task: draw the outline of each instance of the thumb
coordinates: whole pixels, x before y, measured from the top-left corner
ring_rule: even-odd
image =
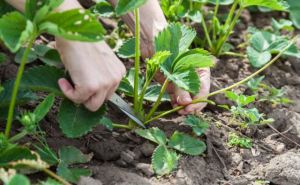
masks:
[[[60,78],[62,79],[59,79],[58,83],[60,88],[65,96],[69,99],[71,99],[73,102],[75,99],[75,90],[73,86],[71,85],[69,81],[64,78]],[[79,103],[81,102],[76,102],[75,100],[75,103]]]
[[[175,97],[178,105],[187,105],[192,103],[192,99],[189,92],[183,90],[177,87],[175,89]]]

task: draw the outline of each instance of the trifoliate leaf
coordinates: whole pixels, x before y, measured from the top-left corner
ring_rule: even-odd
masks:
[[[248,149],[252,147],[252,140],[249,138],[245,138],[241,137],[234,133],[230,133],[229,135],[228,142],[229,146],[234,146],[242,148],[248,148]]]
[[[16,52],[21,46],[27,42],[33,33],[34,28],[33,23],[29,21],[25,19],[25,18],[21,13],[17,12],[12,12],[5,15],[0,18],[0,38],[4,43],[12,52]]]
[[[73,40],[83,41],[94,42],[102,40],[105,33],[106,32],[102,25],[99,22],[94,14],[87,10],[78,9],[74,9],[58,13],[53,13],[46,17],[43,21],[39,27],[40,31],[48,33],[53,35],[62,37],[66,39]]]
[[[146,80],[147,80],[151,81],[159,68],[160,65],[165,62],[167,58],[171,55],[169,51],[159,51],[161,52],[157,52],[151,59],[147,60],[146,76]]]
[[[250,96],[246,96],[242,94],[240,95],[237,94],[231,91],[226,91],[228,92],[225,92],[226,97],[232,101],[234,101],[238,106],[242,107],[247,105],[255,101],[256,97],[255,95]]]
[[[271,53],[268,51],[264,51],[260,52],[251,47],[248,47],[247,49],[247,53],[249,60],[250,64],[254,67],[259,68],[263,66],[267,63],[269,62],[272,57]]]
[[[200,86],[200,82],[199,77],[195,69],[190,70],[186,71],[181,71],[173,73],[173,74],[168,71],[164,66],[161,66],[161,70],[166,77],[171,81],[178,87],[194,94],[196,94],[199,92]]]
[[[150,101],[151,102],[155,102],[157,99],[161,90],[161,85],[151,85],[147,88],[144,98],[144,100]],[[170,101],[171,100],[169,94],[165,92],[161,100],[162,102],[166,101]]]
[[[138,135],[142,137],[158,144],[165,145],[167,141],[167,139],[165,133],[163,131],[156,127],[152,127],[154,128],[146,129],[138,129],[135,131]]]
[[[179,158],[180,158],[174,151],[168,150],[165,146],[159,145],[155,150],[152,156],[152,161],[151,163],[155,173],[159,175],[163,175],[168,174],[177,168]]]
[[[192,137],[182,133],[176,131],[171,137],[168,143],[168,146],[172,147],[174,149],[189,155],[199,155],[203,153],[206,149],[206,147],[205,143]]]
[[[134,9],[138,8],[147,2],[147,0],[118,0],[118,3],[116,7],[116,12],[117,16],[123,15],[129,12],[134,10]]]
[[[209,124],[204,120],[203,119],[193,115],[189,115],[184,121],[184,125],[185,124],[191,127],[192,128],[194,133],[198,136],[200,136],[204,134],[208,129],[209,128]]]

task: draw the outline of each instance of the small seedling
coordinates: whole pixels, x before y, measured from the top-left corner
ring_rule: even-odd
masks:
[[[173,134],[169,139],[166,136],[159,128],[154,127],[149,129],[143,130],[138,129],[136,132],[138,135],[155,143],[158,145],[153,154],[152,159],[152,165],[155,172],[160,175],[164,175],[169,173],[173,171],[177,167],[179,156],[175,151],[190,155],[199,155],[203,153],[206,149],[205,143],[197,139],[183,133],[176,131]]]
[[[232,147],[237,147],[250,149],[251,148],[253,144],[252,145],[252,140],[249,138],[244,138],[239,136],[235,133],[230,133],[228,139],[228,145]]]

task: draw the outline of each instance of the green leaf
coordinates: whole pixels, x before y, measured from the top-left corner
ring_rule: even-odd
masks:
[[[34,112],[35,118],[36,116],[36,121],[37,123],[41,121],[48,113],[53,105],[55,100],[55,95],[53,94],[48,95],[35,109]]]
[[[4,90],[1,92],[0,93],[0,107],[5,107],[9,106],[11,98],[13,88],[14,84],[14,81],[10,80],[6,82],[3,85]],[[20,89],[17,96],[17,104],[23,104],[33,100],[37,100],[38,98],[35,94],[30,91],[22,89]]]
[[[195,69],[186,71],[181,71],[173,73],[173,74],[168,71],[164,66],[161,66],[161,70],[166,77],[171,81],[178,87],[194,94],[196,94],[199,92],[200,86],[200,82],[199,77]]]
[[[83,41],[94,42],[102,40],[105,33],[105,29],[103,27],[99,22],[94,14],[87,10],[77,9],[69,10],[64,12],[58,13],[53,13],[46,17],[38,28],[43,32],[46,32],[53,35],[62,37],[66,39],[72,40]]]
[[[289,5],[290,18],[293,22],[295,26],[299,29],[300,29],[300,4],[298,0],[287,0],[287,1]]]
[[[56,94],[57,95],[62,95],[62,93],[58,85],[57,81],[64,76],[64,71],[55,67],[47,66],[36,66],[38,67],[33,67],[25,71],[22,78],[21,84],[21,88],[23,89],[37,91],[42,91]]]
[[[285,19],[280,19],[278,22],[276,19],[272,18],[272,26],[274,30],[278,32],[278,31],[283,30],[292,31],[294,30],[293,26],[293,22],[289,20]]]
[[[127,72],[126,77],[123,78],[118,88],[118,90],[122,92],[127,96],[133,97],[134,87],[134,76],[135,72],[134,68],[132,68]],[[139,85],[138,90],[139,88],[139,94],[142,89],[144,82],[145,81],[142,75],[139,75]]]
[[[65,135],[70,138],[75,138],[80,137],[86,134],[90,131],[91,131],[93,127],[100,124],[100,120],[102,117],[105,111],[105,106],[104,106],[97,111],[95,112],[91,112],[82,106],[76,105],[72,102],[66,99],[62,102],[58,116],[58,120],[60,127]]]
[[[204,134],[208,129],[209,128],[209,124],[204,120],[203,119],[193,115],[189,115],[184,121],[185,124],[191,127],[192,127],[194,133],[198,136],[200,136]]]
[[[152,161],[151,163],[155,173],[159,175],[163,175],[168,174],[177,168],[179,157],[176,153],[176,152],[168,150],[165,146],[159,145],[155,150],[152,156]]]
[[[194,11],[189,11],[187,15],[186,13],[186,17],[187,17],[193,21],[193,22],[200,23],[202,22],[202,13],[198,10],[192,10]]]
[[[146,80],[151,81],[155,75],[161,64],[166,61],[166,59],[172,54],[168,51],[160,51],[156,53],[155,53],[153,57],[151,59],[147,60],[146,76]]]
[[[11,146],[4,150],[1,150],[0,153],[0,166],[4,166],[8,165],[8,163],[19,160],[24,159],[36,159],[36,155],[35,157],[28,148],[16,146]]]
[[[206,147],[205,143],[192,137],[182,133],[176,131],[171,137],[169,141],[168,146],[172,147],[174,149],[189,155],[199,155],[203,153],[206,149]]]
[[[247,53],[249,60],[250,64],[254,67],[259,68],[263,66],[267,63],[269,62],[272,57],[271,53],[269,51],[265,51],[259,52],[253,48],[252,47],[248,47],[247,49]]]
[[[25,16],[29,19],[31,20],[45,18],[43,17],[44,15],[45,16],[56,8],[63,3],[63,0],[41,0],[43,1],[35,0],[26,0],[25,9]],[[41,14],[43,14],[43,15],[42,17]],[[42,12],[44,13],[41,13]]]
[[[157,99],[161,90],[161,85],[150,85],[147,89],[145,94],[144,99],[145,100],[152,102],[155,102]],[[167,101],[171,101],[169,94],[165,92],[161,100],[163,102]]]
[[[16,52],[20,47],[28,41],[30,37],[33,33],[34,28],[33,24],[29,21],[26,20],[23,15],[17,12],[12,12],[5,15],[0,18],[0,38],[4,43],[12,52]]]
[[[161,145],[165,145],[167,141],[167,139],[165,133],[163,131],[156,127],[152,127],[154,128],[146,129],[138,129],[134,132],[137,132],[135,133],[142,137],[156,143]]]
[[[248,96],[243,95],[239,95],[231,91],[226,91],[228,92],[225,92],[226,97],[232,101],[234,101],[238,106],[242,107],[247,105],[255,101],[256,97],[256,95]]]
[[[126,59],[127,58],[133,58],[135,55],[135,38],[131,38],[123,42],[122,46],[118,49],[117,53],[119,57]]]
[[[118,2],[116,8],[116,12],[117,16],[120,16],[125,14],[129,12],[134,10],[134,9],[138,8],[147,2],[147,0],[118,0]]]
[[[7,57],[4,53],[0,52],[0,66],[2,62],[3,64],[7,59]]]
[[[247,86],[253,91],[257,91],[259,87],[259,86],[264,78],[266,77],[264,76],[260,76],[262,77],[254,78],[253,78],[247,82]]]
[[[109,130],[112,131],[113,129],[113,122],[108,118],[104,116],[102,119],[101,117],[100,124],[104,126]]]
[[[102,17],[109,17],[113,15],[114,13],[114,9],[110,3],[109,3],[105,0],[97,0],[97,4],[92,7],[91,6],[91,11],[96,14],[100,15]]]
[[[182,53],[187,51],[194,39],[197,33],[193,30],[188,28],[188,27],[181,25],[178,23],[174,24],[171,24],[161,32],[155,37],[155,50],[156,52],[161,51],[170,51],[171,55],[164,64],[166,69],[169,71],[171,71],[174,62],[178,55],[182,54]]]
[[[67,180],[73,183],[77,183],[81,176],[89,176],[91,175],[91,171],[89,169],[75,168],[67,168],[69,167],[65,164],[64,163],[60,163],[58,166],[57,170],[57,174]]]
[[[185,71],[190,69],[201,68],[206,68],[214,66],[214,62],[213,58],[207,51],[200,49],[194,49],[185,53],[177,59],[175,63],[174,62],[173,70],[174,72],[181,71]]]
[[[256,6],[260,6],[268,8],[274,10],[285,11],[287,10],[289,6],[288,5],[285,1],[281,0],[242,0],[241,4],[243,7]]]
[[[230,133],[229,136],[228,142],[229,146],[234,146],[242,148],[248,148],[248,149],[252,147],[252,140],[250,138],[246,138],[240,137],[236,134],[234,133]]]
[[[40,183],[40,185],[63,185],[61,183],[51,178],[47,178],[47,180]]]
[[[30,181],[29,180],[26,176],[18,174],[15,175],[10,179],[8,183],[5,184],[8,185],[21,185],[19,184],[26,185],[30,185]]]
[[[91,160],[89,156],[84,154],[78,149],[72,146],[66,146],[68,147],[63,147],[59,149],[59,155],[61,162],[67,165],[69,165],[81,163],[85,163]]]

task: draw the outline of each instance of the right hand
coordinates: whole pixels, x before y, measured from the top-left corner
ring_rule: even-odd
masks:
[[[57,37],[56,42],[57,48],[61,56],[62,60],[72,79],[74,86],[67,80],[63,78],[58,81],[60,87],[65,96],[74,102],[80,104],[84,104],[86,108],[92,111],[97,111],[107,98],[108,100],[116,90],[122,78],[126,73],[125,65],[117,58],[113,52],[105,42],[92,43],[88,43],[72,41],[67,41]]]

